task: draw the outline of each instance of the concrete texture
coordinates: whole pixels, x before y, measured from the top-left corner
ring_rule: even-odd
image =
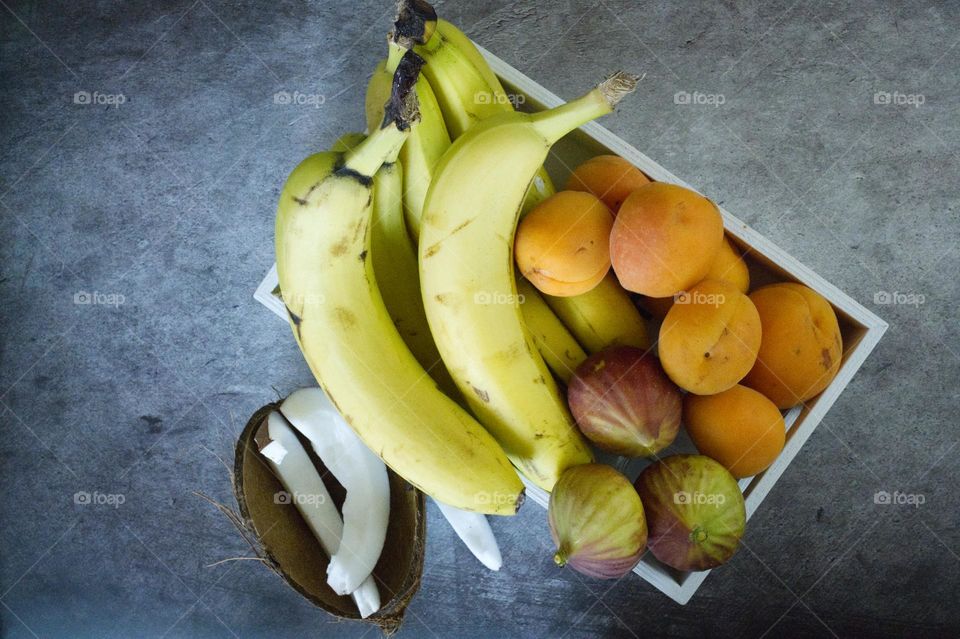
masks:
[[[381,56],[392,9],[389,2],[32,2],[4,0],[0,4],[0,238],[0,429],[0,633],[5,637],[370,637],[360,624],[334,624],[256,562],[207,565],[248,551],[226,521],[191,491],[232,503],[227,474],[216,455],[227,458],[247,416],[264,403],[312,380],[286,329],[250,295],[271,262],[273,213],[281,181],[298,160],[361,125],[366,75]],[[437,9],[490,50],[562,96],[571,97],[619,66],[646,74],[637,97],[603,124],[722,203],[795,256],[889,321],[892,328],[751,521],[742,551],[729,565],[713,573],[689,605],[681,608],[635,576],[613,583],[590,582],[553,566],[543,510],[534,507],[494,524],[506,561],[499,575],[484,571],[430,507],[427,571],[401,637],[957,636],[960,632],[960,493],[956,419],[960,342],[958,338],[958,145],[960,141],[960,5],[952,2],[650,2],[565,0],[561,2],[443,2]],[[879,489],[923,497],[920,506],[874,504]],[[277,91],[302,92],[318,106],[274,104]],[[674,104],[677,92],[700,93],[719,106]],[[76,92],[89,92],[91,104],[75,103]],[[77,493],[90,493],[92,504],[74,503]]]

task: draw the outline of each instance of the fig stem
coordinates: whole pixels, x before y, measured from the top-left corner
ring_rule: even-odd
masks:
[[[564,567],[567,562],[567,556],[565,551],[561,548],[555,553],[554,558],[555,563],[560,567]]]
[[[701,526],[697,525],[692,529],[690,534],[690,538],[694,543],[701,544],[706,541],[709,536],[706,530],[704,530]]]

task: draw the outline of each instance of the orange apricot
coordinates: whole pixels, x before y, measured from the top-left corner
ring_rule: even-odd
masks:
[[[732,284],[743,293],[748,293],[750,280],[747,265],[726,236],[705,279],[711,279],[725,281]],[[640,304],[657,319],[662,320],[674,303],[674,296],[660,298],[644,297]]]
[[[677,185],[655,182],[635,190],[622,204],[613,226],[610,238],[610,255],[613,268],[622,286],[628,290],[655,298],[667,297],[689,288],[704,279],[711,268],[721,247],[724,235],[722,218],[716,206],[708,199],[693,191]]]
[[[723,392],[708,396],[689,394],[685,396],[683,407],[683,422],[691,439],[699,452],[712,458],[728,469],[735,478],[750,477],[768,468],[784,448],[785,440],[785,423],[779,409],[767,398],[759,392],[738,384]]]
[[[745,262],[728,237],[724,236],[723,241],[715,259],[704,279],[712,279],[724,281],[732,284],[744,294],[749,290],[750,278],[748,268]]]
[[[761,324],[757,310],[749,298],[729,283],[715,280],[705,280],[678,296],[661,324],[658,347],[662,365],[670,378],[683,389],[701,395],[711,395],[727,390],[739,382],[753,367],[761,342]]]
[[[820,295],[808,287],[797,283],[779,283],[761,287],[749,295],[758,312],[762,326],[762,339],[756,363],[744,380],[744,384],[762,393],[782,409],[792,407],[817,395],[827,387],[839,371],[843,350],[841,333],[836,315],[830,304]]]
[[[561,191],[541,202],[524,217],[518,225],[515,242],[515,257],[521,272],[540,291],[555,296],[574,296],[589,291],[601,281],[610,268],[609,236],[613,221],[613,215],[603,202],[590,193],[569,191]]]
[[[581,164],[572,172],[566,184],[565,190],[589,192],[601,199],[615,215],[623,201],[636,189],[651,182],[647,176],[628,161],[616,155],[599,155]]]

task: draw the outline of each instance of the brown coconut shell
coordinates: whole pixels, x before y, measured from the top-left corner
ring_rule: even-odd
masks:
[[[265,425],[269,413],[280,406],[276,403],[262,407],[251,418],[237,442],[234,470],[234,488],[243,524],[252,535],[263,560],[295,590],[316,606],[341,619],[362,621],[377,625],[387,637],[399,629],[407,606],[420,587],[424,559],[426,528],[425,496],[388,468],[391,493],[390,516],[383,551],[373,573],[381,596],[381,610],[363,620],[351,597],[338,595],[326,584],[326,571],[329,559],[295,506],[288,503],[276,503],[275,495],[285,489],[259,452],[257,435]],[[309,446],[305,445],[334,501],[340,508],[345,493]]]

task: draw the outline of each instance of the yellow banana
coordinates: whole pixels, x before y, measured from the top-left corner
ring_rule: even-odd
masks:
[[[645,349],[651,347],[643,318],[625,290],[619,284],[611,271],[596,287],[586,293],[571,297],[543,296],[549,306],[589,354],[593,354],[610,346],[627,345]]]
[[[549,491],[565,468],[590,461],[593,455],[571,419],[566,403],[537,349],[530,331],[525,328],[517,298],[513,261],[513,238],[524,195],[554,142],[583,123],[610,112],[617,102],[636,87],[636,77],[618,72],[581,98],[556,108],[533,114],[510,111],[478,123],[457,139],[440,162],[425,205],[419,247],[421,286],[430,327],[445,363],[477,418],[492,432],[516,466],[535,484]]]
[[[545,362],[555,376],[567,384],[576,369],[588,356],[583,349],[546,303],[537,290],[530,282],[517,275],[516,282],[523,320]]]
[[[374,193],[370,252],[375,278],[386,308],[402,338],[416,359],[437,383],[440,390],[456,401],[460,399],[460,392],[442,361],[430,331],[423,305],[420,288],[417,253],[408,236],[403,214],[402,200],[404,168],[396,157],[392,157],[375,173],[373,186]]]
[[[278,276],[294,334],[314,375],[342,415],[366,444],[400,475],[432,497],[459,508],[493,514],[513,514],[522,502],[523,486],[497,442],[471,416],[439,390],[409,350],[391,320],[376,282],[371,261],[372,176],[402,145],[417,111],[412,86],[422,61],[411,53],[398,65],[394,94],[383,125],[349,153],[320,153],[307,158],[292,172],[282,191],[277,213],[276,242]]]

